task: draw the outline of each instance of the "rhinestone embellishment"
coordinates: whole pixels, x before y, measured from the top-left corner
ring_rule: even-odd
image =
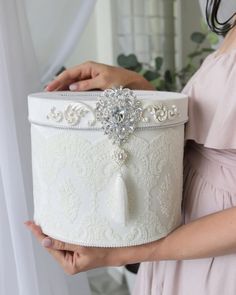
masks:
[[[125,143],[129,139],[130,135],[134,132],[136,127],[142,116],[142,108],[141,101],[138,100],[132,90],[125,88],[120,87],[116,89],[108,89],[103,92],[98,101],[96,105],[96,119],[101,122],[104,133],[108,135],[108,138],[112,140],[113,144],[120,146]]]
[[[65,122],[70,126],[75,126],[80,128],[80,122],[82,118],[87,117],[88,114],[92,115],[92,120],[86,122],[88,126],[83,129],[88,129],[93,126],[97,127],[95,123],[100,123],[104,132],[116,147],[111,152],[111,158],[120,166],[124,164],[128,157],[128,152],[123,147],[138,126],[139,122],[159,124],[169,121],[181,116],[181,115],[176,105],[169,106],[163,103],[144,105],[137,98],[134,92],[128,88],[118,87],[120,88],[107,89],[99,96],[95,108],[92,107],[82,102],[71,103],[65,106],[64,110],[57,110],[55,106],[53,106],[47,115],[47,119],[58,123]]]
[[[118,146],[118,149],[114,150],[112,156],[116,163],[120,166],[124,164],[127,158],[128,154],[125,150],[120,147],[127,142],[130,136],[134,131],[142,117],[142,110],[143,112],[141,101],[138,100],[132,90],[126,88],[118,87],[120,88],[109,89],[105,90],[99,99],[96,105],[96,119],[101,122],[104,132],[112,142],[114,144]]]
[[[120,148],[116,149],[115,149],[112,154],[112,159],[120,166],[122,166],[125,162],[128,156],[127,152],[123,149]]]

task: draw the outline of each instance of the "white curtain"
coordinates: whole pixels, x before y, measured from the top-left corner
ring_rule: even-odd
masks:
[[[0,234],[0,295],[85,295],[90,294],[86,273],[71,277],[65,275],[57,264],[31,236],[22,223],[26,220],[32,219],[33,207],[31,172],[29,124],[27,120],[27,97],[28,93],[41,90],[43,82],[51,78],[61,66],[75,45],[91,11],[95,1],[77,1],[77,6],[73,7],[75,14],[68,16],[65,9],[64,13],[71,21],[65,30],[60,32],[60,21],[50,33],[55,34],[62,34],[63,38],[58,38],[56,48],[49,47],[43,39],[40,44],[36,44],[36,38],[34,34],[35,45],[33,45],[26,14],[24,0],[0,0]],[[51,11],[56,10],[57,4],[63,2],[68,5],[67,0],[53,1],[54,5]],[[40,6],[44,2],[44,10],[48,12],[47,1],[38,0]],[[49,54],[39,52],[47,45]],[[50,30],[50,24],[45,25],[45,30]],[[43,11],[38,11],[41,15],[43,20]],[[81,25],[77,20],[80,19]],[[35,55],[34,46],[36,50]]]
[[[26,4],[26,10],[32,35],[33,43],[35,47],[36,56],[39,64],[39,68],[42,79],[42,83],[45,83],[52,78],[54,74],[58,71],[68,57],[75,46],[86,24],[95,4],[96,0],[72,0],[68,1],[64,0],[25,0]]]

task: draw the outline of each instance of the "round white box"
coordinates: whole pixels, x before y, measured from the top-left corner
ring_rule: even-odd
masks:
[[[187,120],[187,96],[178,93],[150,91],[132,91],[142,106],[142,119],[138,123],[134,131],[119,150],[124,150],[128,158],[123,162],[117,162],[114,154],[118,147],[105,135],[101,123],[96,115],[96,105],[103,92],[95,92],[47,92],[31,94],[28,98],[29,118],[31,125],[32,157],[34,208],[34,220],[36,224],[40,225],[44,233],[54,238],[67,242],[86,246],[109,247],[119,247],[143,244],[160,239],[180,225],[181,217],[184,135],[184,125]]]

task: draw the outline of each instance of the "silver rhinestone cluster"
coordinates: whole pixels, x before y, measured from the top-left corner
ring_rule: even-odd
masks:
[[[80,120],[89,113],[92,114],[92,120],[87,122],[88,124],[88,128],[95,125],[97,121],[101,123],[104,132],[116,147],[111,152],[111,157],[120,167],[124,164],[129,156],[129,153],[121,146],[127,142],[130,136],[135,130],[140,121],[147,123],[151,122],[160,123],[172,120],[180,115],[178,109],[175,105],[169,106],[161,103],[157,104],[151,104],[144,107],[141,102],[136,96],[133,91],[127,88],[120,88],[106,89],[98,98],[95,109],[82,102],[74,103],[67,105],[65,109],[61,111],[57,110],[56,107],[52,107],[50,112],[47,116],[47,120],[52,120],[56,122],[66,121],[69,126],[80,126]]]
[[[115,149],[112,154],[112,159],[120,166],[122,166],[125,162],[128,156],[128,153],[123,149],[117,148],[119,149]]]
[[[127,88],[120,87],[115,89],[108,89],[103,92],[98,101],[96,105],[96,116],[97,120],[101,122],[105,134],[107,134],[109,139],[111,139],[113,143],[120,146],[126,142],[131,134],[135,131],[138,123],[142,117],[142,106],[141,102],[136,97],[133,91]]]

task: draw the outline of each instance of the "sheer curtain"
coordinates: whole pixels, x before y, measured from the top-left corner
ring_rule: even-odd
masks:
[[[77,6],[72,7],[76,13],[68,17],[71,21],[61,33],[63,38],[58,39],[56,49],[44,44],[32,44],[30,28],[34,34],[33,27],[29,27],[25,7],[25,2],[21,0],[0,0],[0,205],[0,262],[0,295],[76,295],[85,295],[90,294],[87,278],[85,272],[69,278],[54,261],[31,236],[22,223],[32,217],[33,204],[32,194],[29,125],[27,121],[27,93],[42,90],[42,83],[51,78],[62,65],[76,43],[93,7],[95,1],[77,1]],[[40,47],[48,46],[49,55],[40,55]],[[51,32],[53,34],[60,34],[60,21]],[[67,2],[62,0],[60,1],[53,1],[55,10],[57,2]],[[47,11],[46,0],[43,7]],[[40,4],[44,1],[39,0]],[[66,10],[63,11],[67,15]]]
[[[45,83],[57,72],[71,53],[87,23],[89,17],[96,1],[94,0],[72,0],[68,1],[64,0],[25,0],[26,6],[26,10],[32,35],[33,43],[35,47],[35,51],[39,66],[40,73],[42,77],[42,82]]]

